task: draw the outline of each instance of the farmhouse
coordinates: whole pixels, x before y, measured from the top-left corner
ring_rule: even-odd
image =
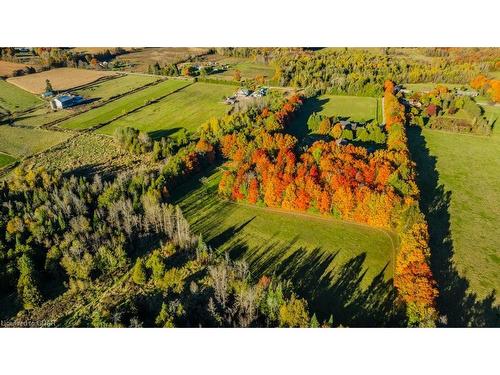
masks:
[[[55,110],[60,109],[62,109],[74,106],[83,103],[84,99],[82,96],[77,96],[70,94],[66,93],[57,96],[53,99],[51,100],[50,105],[51,103],[51,108]]]

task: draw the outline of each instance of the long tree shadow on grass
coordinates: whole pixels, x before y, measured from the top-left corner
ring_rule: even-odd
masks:
[[[371,280],[367,280],[366,253],[361,253],[341,263],[337,261],[339,251],[330,251],[320,248],[307,249],[297,245],[298,238],[294,238],[287,242],[277,240],[273,237],[258,247],[248,248],[247,241],[244,236],[239,236],[236,240],[232,240],[227,245],[231,258],[236,259],[242,258],[248,262],[253,276],[256,280],[263,275],[269,275],[292,281],[294,289],[301,298],[305,298],[308,302],[311,313],[315,313],[320,321],[325,321],[332,317],[335,326],[341,325],[352,327],[384,327],[405,326],[406,319],[402,308],[396,301],[396,291],[393,285],[392,279],[386,280],[384,276],[387,265]]]
[[[469,292],[469,281],[460,275],[453,262],[454,250],[450,227],[450,215],[449,211],[451,196],[451,192],[445,190],[443,185],[439,185],[439,174],[436,167],[436,157],[430,155],[430,151],[420,128],[410,127],[408,131],[410,151],[413,159],[417,164],[417,183],[421,192],[420,207],[425,216],[429,226],[431,257],[431,265],[437,284],[439,292],[438,302],[438,309],[443,318],[441,324],[453,327],[500,327],[500,307],[495,304],[495,294],[494,290],[485,299],[480,300],[475,293]]]

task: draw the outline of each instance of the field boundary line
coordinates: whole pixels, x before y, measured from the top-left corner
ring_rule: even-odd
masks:
[[[51,128],[57,129],[63,131],[68,131],[75,132],[75,130],[69,129],[65,129],[57,127],[56,125],[62,122],[70,119],[92,110],[99,108],[112,102],[119,99],[154,86],[158,84],[166,81],[166,79],[161,79],[161,78],[156,81],[147,84],[121,94],[119,94],[95,106],[82,111],[82,112],[71,114],[67,116],[60,119],[57,119],[41,126],[38,128],[43,128],[47,129]]]
[[[153,100],[149,101],[145,104],[138,107],[130,111],[120,115],[108,121],[101,123],[89,128],[80,130],[77,132],[89,132],[97,130],[112,123],[113,122],[118,120],[131,114],[141,110],[149,106],[149,105],[156,104],[162,100],[182,90],[195,84],[195,81],[184,86],[166,94]]]

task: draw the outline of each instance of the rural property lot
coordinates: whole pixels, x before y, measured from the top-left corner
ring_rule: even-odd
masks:
[[[0,152],[8,154],[18,158],[26,157],[49,148],[69,138],[70,134],[61,132],[38,129],[34,129],[6,126],[0,126]]]
[[[18,77],[9,78],[7,81],[31,93],[40,94],[45,91],[46,84],[46,80],[49,79],[54,90],[59,91],[69,90],[73,88],[94,82],[103,77],[112,76],[118,74],[115,72],[67,68],[60,68]]]
[[[228,106],[223,102],[222,97],[233,94],[237,88],[233,86],[219,84],[195,83],[163,99],[158,102],[145,107],[136,112],[112,122],[99,130],[99,132],[110,135],[114,134],[115,128],[129,126],[144,131],[152,133],[153,137],[155,136],[154,132],[161,136],[163,130],[170,130],[170,135],[183,128],[192,132],[196,131],[199,126],[213,116],[219,116],[224,114],[228,110]]]
[[[158,81],[160,77],[155,77],[139,75],[127,75],[125,76],[97,83],[74,92],[92,101],[90,105],[95,105],[106,101],[113,97],[126,93],[154,82]],[[89,105],[82,105],[72,108],[56,111],[52,111],[48,105],[35,111],[16,117],[14,122],[16,125],[33,126],[41,126],[49,123],[86,110]]]
[[[436,167],[439,179],[438,185],[444,185],[444,191],[451,196],[445,200],[449,205],[448,211],[450,216],[449,229],[451,233],[453,252],[452,262],[456,265],[460,274],[470,283],[470,289],[482,299],[494,290],[500,291],[500,231],[498,225],[500,221],[500,162],[500,129],[495,125],[492,136],[481,136],[437,131],[425,129],[422,133],[425,146],[431,151],[428,159],[423,152],[414,156],[421,171],[420,175],[424,182],[431,185],[432,171]],[[498,122],[500,118],[500,107],[486,107],[487,116],[496,116]],[[444,251],[439,248],[432,251],[436,253]]]
[[[15,112],[24,111],[34,107],[43,105],[44,101],[37,96],[27,92],[1,79],[0,80],[0,109],[10,112]]]
[[[118,56],[117,60],[130,65],[127,69],[133,72],[140,72],[144,73],[148,71],[148,67],[158,62],[162,66],[183,61],[192,56],[196,56],[208,52],[208,48],[200,48],[192,47],[186,48],[182,47],[180,48],[146,48],[142,51],[134,52]]]
[[[231,257],[247,259],[253,276],[257,279],[262,275],[276,275],[294,280],[298,285],[302,282],[304,297],[310,297],[313,309],[323,318],[333,311],[335,318],[353,324],[353,316],[347,316],[351,308],[342,305],[351,303],[350,298],[355,299],[357,294],[376,283],[378,287],[388,293],[392,287],[392,282],[384,283],[392,277],[395,238],[388,232],[362,225],[334,220],[330,220],[320,216],[305,216],[291,212],[275,212],[270,209],[254,206],[246,206],[222,201],[217,196],[217,188],[219,173],[213,173],[204,184],[193,181],[178,188],[174,198],[181,207],[196,233],[201,233],[210,245],[222,251],[230,251]],[[340,296],[339,283],[349,283],[352,294]],[[369,310],[368,305],[360,308]]]
[[[231,66],[227,71],[220,73],[215,74],[210,76],[210,78],[223,77],[224,79],[233,80],[234,70],[240,70],[242,79],[252,79],[258,76],[264,76],[265,80],[270,80],[273,78],[275,71],[273,67],[262,63],[254,62],[248,59],[242,58],[230,57],[216,61],[221,65],[227,64]]]
[[[310,98],[306,100],[290,127],[290,132],[297,137],[301,138],[309,133],[307,122],[310,116],[314,113],[319,113],[328,116],[335,116],[344,118],[348,118],[353,121],[359,121],[361,122],[376,119],[380,122],[382,121],[381,109],[381,102],[380,98],[352,96],[344,96],[322,95],[322,96]]]
[[[167,80],[158,84],[123,97],[92,110],[81,114],[60,123],[60,127],[71,129],[85,129],[109,122],[116,118],[145,105],[149,102],[156,100],[177,90],[185,86],[190,84],[190,81],[178,80]]]

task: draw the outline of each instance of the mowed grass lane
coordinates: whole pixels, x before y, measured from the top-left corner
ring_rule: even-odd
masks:
[[[220,116],[227,112],[230,107],[223,102],[223,97],[231,95],[237,90],[237,87],[219,84],[195,83],[157,102],[143,108],[138,111],[114,121],[98,130],[98,132],[109,135],[113,135],[116,129],[120,127],[132,127],[142,131],[149,132],[154,138],[166,135],[172,135],[181,129],[184,128],[192,132],[196,131],[200,125],[209,119],[214,116]]]
[[[379,291],[392,289],[392,282],[387,280],[393,276],[393,262],[395,237],[381,230],[338,220],[332,220],[319,216],[304,216],[292,213],[275,212],[264,207],[242,205],[223,201],[217,197],[217,189],[220,173],[211,173],[204,184],[192,181],[174,190],[173,201],[180,205],[194,232],[202,234],[204,239],[213,247],[228,252],[232,258],[248,260],[253,277],[258,278],[262,275],[274,275],[293,280],[295,285],[302,290],[302,296],[311,300],[313,310],[323,317],[328,317],[333,311],[334,317],[344,322],[349,321],[349,316],[339,316],[347,312],[343,304],[367,288],[377,279]],[[369,309],[368,305],[361,308]],[[379,303],[383,304],[381,296]]]
[[[70,137],[70,134],[56,131],[48,131],[48,130],[24,128],[8,126],[0,126],[0,152],[5,153],[17,158],[22,158],[42,151],[62,142]]]
[[[39,97],[24,90],[1,79],[0,80],[0,108],[10,112],[18,112],[27,110],[44,104],[44,101]]]
[[[108,80],[91,85],[83,89],[77,90],[75,92],[87,99],[91,99],[92,103],[88,105],[82,105],[72,108],[56,111],[52,111],[48,105],[29,113],[21,115],[14,119],[14,125],[34,126],[38,127],[69,116],[76,113],[85,111],[89,109],[89,105],[93,105],[98,104],[118,95],[124,94],[151,83],[158,81],[160,77],[137,75],[127,75],[125,76]]]
[[[156,100],[191,83],[189,81],[175,80],[168,80],[140,91],[128,95],[104,105],[103,106],[81,114],[58,124],[62,128],[78,130],[90,128],[110,121],[126,113],[145,105],[150,101]]]
[[[451,201],[449,210],[451,218],[451,232],[453,243],[453,261],[461,275],[469,281],[471,291],[477,293],[480,298],[484,298],[493,290],[500,291],[500,128],[500,107],[485,106],[487,119],[497,118],[492,137],[450,133],[424,129],[423,134],[431,155],[436,158],[436,165],[439,175],[439,184],[443,184],[446,191],[451,191]]]

